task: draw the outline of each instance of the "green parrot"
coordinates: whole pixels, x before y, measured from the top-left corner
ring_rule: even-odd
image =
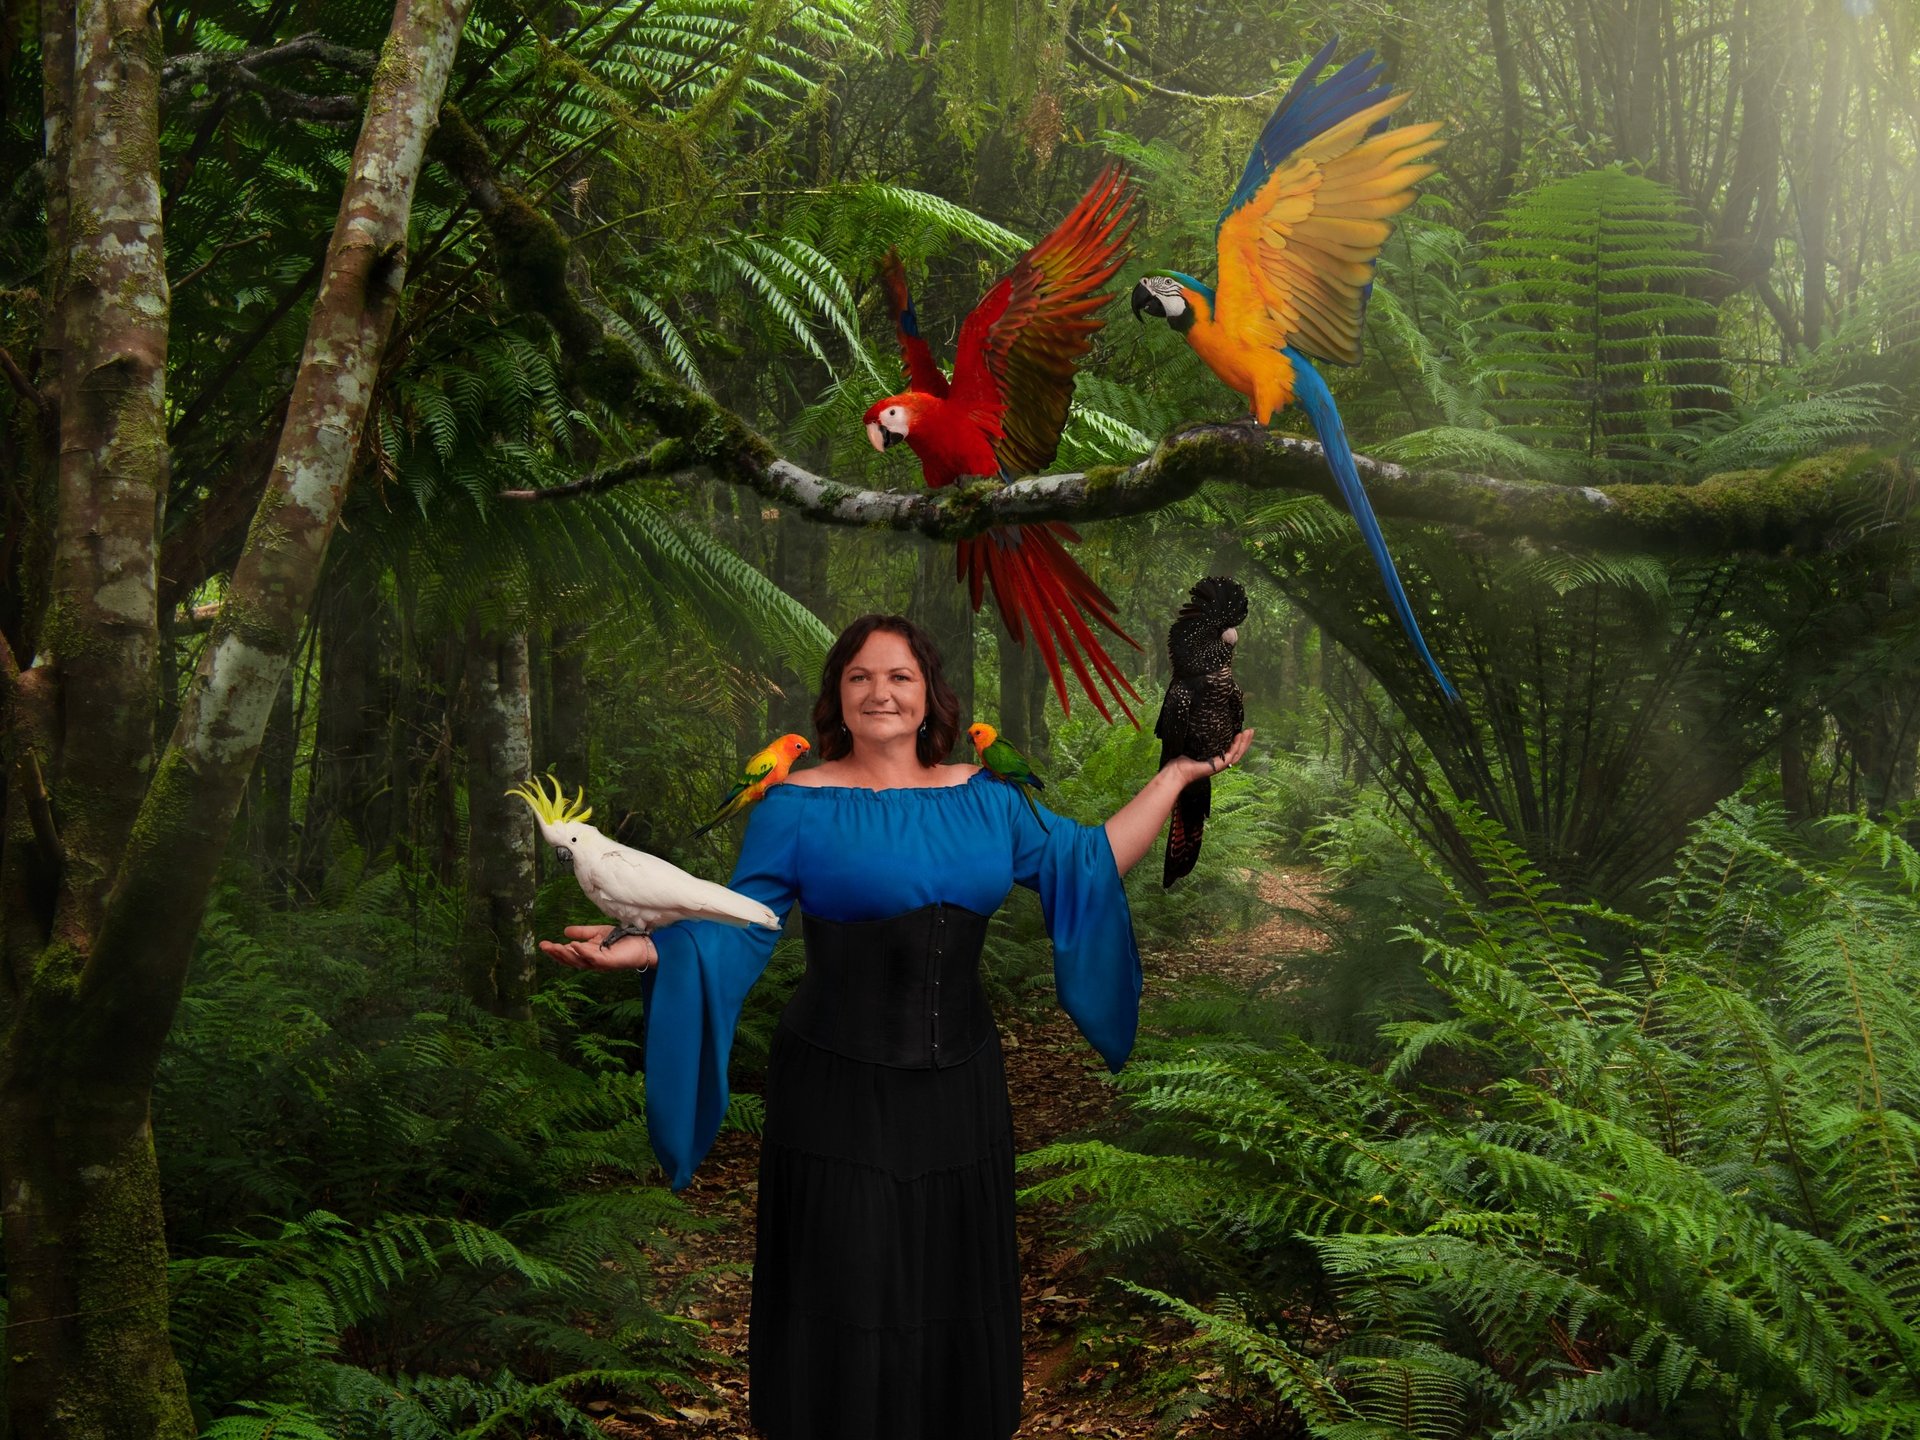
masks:
[[[977,752],[980,763],[998,779],[1018,786],[1024,799],[1044,830],[1048,828],[1030,791],[1044,788],[1044,784],[1024,756],[1008,742],[1000,737],[992,725],[978,721],[969,727],[968,734]]]

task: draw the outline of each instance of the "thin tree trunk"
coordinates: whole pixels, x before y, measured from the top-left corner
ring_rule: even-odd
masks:
[[[1811,724],[1808,717],[1800,716],[1789,722],[1782,728],[1779,759],[1783,806],[1789,821],[1798,825],[1814,817],[1809,762],[1810,740],[1818,734],[1817,717]]]
[[[313,781],[306,800],[300,873],[306,888],[317,892],[336,859],[342,821],[356,843],[371,855],[378,845],[368,820],[385,781],[384,751],[388,717],[380,712],[379,602],[370,578],[361,575],[337,554],[322,579],[315,603],[320,683],[315,727]]]
[[[964,741],[964,728],[974,711],[973,674],[973,617],[966,585],[955,577],[955,549],[948,544],[927,544],[922,547],[910,616],[930,632],[943,659],[945,678],[959,699],[963,731],[958,752],[970,757],[972,748]]]
[[[996,626],[994,631],[998,672],[998,714],[995,718],[996,727],[1006,731],[1011,742],[1038,763],[1042,755],[1033,738],[1028,732],[1032,682],[1025,648],[1016,644],[1004,626]]]
[[[1803,338],[1808,348],[1818,347],[1827,323],[1827,276],[1830,234],[1840,138],[1840,116],[1845,97],[1845,21],[1835,0],[1827,0],[1816,9],[1808,29],[1818,31],[1826,48],[1820,82],[1818,103],[1799,187],[1799,214],[1803,267]],[[1810,97],[1802,97],[1803,108]]]
[[[586,668],[586,631],[574,624],[556,624],[542,650],[544,678],[541,724],[536,725],[536,769],[550,771],[576,788],[585,782],[588,770],[590,696]]]
[[[247,836],[254,863],[273,905],[286,902],[291,834],[291,797],[298,738],[294,731],[293,668],[288,667],[269,718],[262,747],[249,788]]]
[[[1501,209],[1512,195],[1522,163],[1524,114],[1522,105],[1517,62],[1508,22],[1506,0],[1486,0],[1487,17],[1494,53],[1501,100],[1501,138],[1498,172],[1487,203],[1489,211]]]
[[[45,660],[25,677],[0,648],[13,714],[56,715],[58,836],[9,825],[0,874],[11,874],[21,844],[58,869],[58,904],[31,963],[11,976],[18,997],[0,1053],[0,1209],[8,1282],[7,1399],[15,1440],[188,1440],[198,1431],[169,1342],[166,1246],[149,1116],[152,1077],[184,983],[187,960],[335,523],[399,293],[411,196],[470,0],[401,0],[373,84],[270,486],[166,754],[152,764],[155,557],[167,466],[162,388],[168,311],[158,181],[159,8],[126,0],[95,0],[77,11],[68,192],[90,221],[68,247],[59,540]],[[63,694],[57,710],[42,704],[50,671]],[[9,903],[9,961],[24,952]]]
[[[533,823],[526,804],[506,791],[530,775],[532,767],[531,693],[527,637],[523,631],[504,636],[485,633],[477,619],[469,621],[466,650],[465,699],[469,823],[466,855],[467,933],[462,956],[466,993],[478,1005],[498,1016],[529,1020],[534,947],[531,911],[535,892]]]

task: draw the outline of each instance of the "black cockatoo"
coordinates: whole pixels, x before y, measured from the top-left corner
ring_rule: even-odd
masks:
[[[1232,659],[1239,636],[1236,628],[1248,615],[1248,600],[1242,587],[1229,577],[1213,576],[1195,585],[1169,632],[1168,649],[1174,676],[1165,696],[1154,732],[1162,740],[1161,767],[1178,757],[1207,759],[1224,753],[1243,727],[1244,698],[1232,675]],[[1164,862],[1163,888],[1192,871],[1200,852],[1204,825],[1211,808],[1211,778],[1203,776],[1184,787],[1172,812]]]

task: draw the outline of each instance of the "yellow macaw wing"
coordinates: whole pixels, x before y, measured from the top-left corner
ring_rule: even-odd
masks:
[[[1306,140],[1277,165],[1245,203],[1223,218],[1217,234],[1219,273],[1215,319],[1247,344],[1276,348],[1291,345],[1315,358],[1351,365],[1359,362],[1366,293],[1374,275],[1373,264],[1390,233],[1389,219],[1413,201],[1415,184],[1436,168],[1420,161],[1442,144],[1437,121],[1366,134],[1408,98],[1403,91],[1360,110]]]

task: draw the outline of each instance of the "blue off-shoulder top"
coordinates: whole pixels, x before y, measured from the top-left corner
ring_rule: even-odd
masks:
[[[963,784],[924,788],[774,787],[752,811],[729,887],[768,905],[782,920],[797,901],[806,913],[839,923],[884,918],[940,902],[991,915],[1017,883],[1038,891],[1054,951],[1058,1001],[1112,1070],[1121,1068],[1135,1040],[1142,971],[1125,893],[1104,827],[1082,825],[1042,809],[1038,819],[1016,788],[982,770]],[[674,1190],[685,1187],[717,1133],[728,1103],[728,1064],[733,1035],[746,996],[767,965],[778,933],[688,920],[655,931],[660,964],[644,974],[646,1106],[652,1144]]]

